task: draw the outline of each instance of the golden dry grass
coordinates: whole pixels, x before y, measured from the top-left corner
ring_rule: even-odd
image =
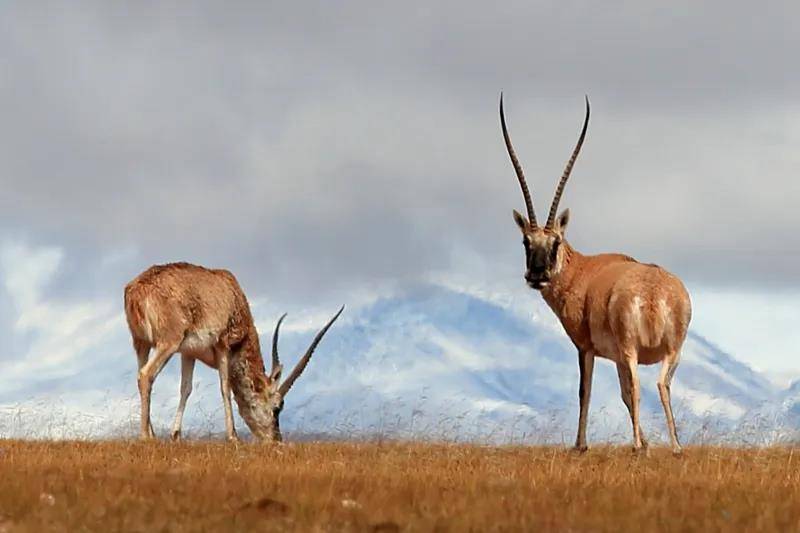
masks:
[[[654,449],[649,457],[634,457],[627,448],[598,447],[581,456],[559,447],[485,447],[464,445],[319,443],[270,446],[198,442],[185,444],[124,442],[40,442],[0,441],[0,531],[183,531],[253,530],[460,531],[735,531],[800,531],[800,455],[788,448],[742,450],[722,448],[688,448],[683,458],[675,458],[665,449]]]

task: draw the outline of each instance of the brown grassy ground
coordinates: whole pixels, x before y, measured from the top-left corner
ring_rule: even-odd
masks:
[[[800,454],[790,449],[740,450],[690,447],[682,458],[673,458],[666,449],[655,449],[649,457],[636,457],[626,448],[596,448],[581,456],[560,448],[485,447],[460,445],[327,443],[286,445],[278,447],[200,442],[185,444],[124,442],[34,442],[0,441],[0,531],[32,531],[125,530],[136,531],[215,530],[502,531],[537,530],[582,531],[658,530],[665,531],[800,531]]]

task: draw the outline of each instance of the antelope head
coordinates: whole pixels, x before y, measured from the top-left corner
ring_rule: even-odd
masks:
[[[280,316],[274,331],[272,345],[272,368],[267,380],[267,385],[264,391],[261,401],[257,402],[257,413],[250,413],[256,423],[248,423],[256,437],[262,440],[281,442],[282,438],[280,427],[279,418],[284,406],[284,399],[308,364],[314,351],[323,337],[345,309],[343,305],[339,310],[317,334],[304,354],[286,379],[281,382],[281,376],[283,368],[278,353],[278,342],[280,326],[287,314]],[[248,422],[247,417],[242,416]]]
[[[526,257],[526,267],[525,280],[530,287],[537,290],[545,289],[554,277],[561,271],[563,264],[562,244],[569,219],[569,209],[564,210],[557,218],[556,216],[560,200],[565,186],[581,148],[586,134],[590,112],[588,97],[586,99],[586,112],[583,127],[578,141],[568,162],[556,189],[546,224],[542,227],[538,225],[530,192],[525,179],[522,167],[513,148],[507,128],[503,108],[503,97],[501,92],[500,105],[500,116],[502,131],[506,147],[519,182],[527,209],[527,218],[517,211],[513,210],[513,216],[522,233]]]

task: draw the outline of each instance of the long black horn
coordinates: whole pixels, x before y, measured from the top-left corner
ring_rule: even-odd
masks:
[[[524,175],[522,167],[513,148],[507,128],[504,114],[503,101],[503,94],[501,91],[500,100],[500,116],[502,132],[507,150],[518,179],[523,195],[526,207],[529,223],[533,228],[537,227],[537,223],[532,200]]]
[[[590,114],[590,106],[588,96],[585,97],[586,107],[585,119],[579,139],[567,164],[556,190],[550,209],[546,225],[546,228],[552,229],[554,224],[558,208],[564,188],[583,144],[587,130]]]
[[[273,336],[272,349],[272,372],[274,373],[279,366],[280,366],[280,362],[278,354],[278,345],[279,329],[283,321],[287,315],[285,312],[279,319],[275,328]]]
[[[306,367],[314,351],[324,335],[341,314],[346,307],[342,306],[329,322],[318,332],[304,355],[297,364],[291,373],[281,385],[278,392],[284,397],[302,373]]]

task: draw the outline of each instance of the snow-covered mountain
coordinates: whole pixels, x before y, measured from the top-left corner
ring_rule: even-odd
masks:
[[[543,304],[534,304],[527,314],[473,295],[427,284],[408,291],[401,295],[379,301],[361,311],[326,341],[326,349],[317,357],[287,407],[287,428],[338,433],[379,433],[542,442],[571,441],[577,418],[577,353]],[[780,394],[768,380],[693,332],[687,340],[673,387],[673,403],[685,437],[698,439],[724,435],[754,412],[774,402]],[[628,416],[620,397],[615,366],[603,360],[596,365],[589,427],[594,438],[628,439]],[[642,368],[644,418],[648,434],[664,434],[665,422],[655,383],[658,366]]]
[[[534,293],[521,304],[433,284],[417,286],[357,309],[349,309],[327,335],[306,371],[286,400],[282,423],[285,433],[354,438],[376,436],[508,442],[572,442],[577,424],[577,353],[547,308]],[[713,441],[760,442],[783,437],[790,424],[780,423],[782,434],[775,433],[777,412],[800,415],[800,382],[789,391],[780,391],[764,377],[694,332],[687,340],[673,386],[673,405],[684,442]],[[52,398],[55,390],[60,402],[47,406],[50,423],[56,418],[70,435],[70,419],[80,413],[83,435],[133,431],[139,413],[134,376],[135,361],[124,330],[115,335],[108,366],[97,362],[78,374],[36,384],[28,390]],[[628,416],[620,397],[615,365],[602,360],[596,364],[589,427],[591,440],[626,441],[630,436]],[[216,431],[223,426],[216,375],[197,369],[195,392],[187,407],[186,430]],[[657,440],[665,435],[665,422],[655,383],[659,366],[641,368],[644,434]],[[155,384],[155,419],[165,429],[177,401],[177,363],[172,363]],[[287,330],[280,340],[285,365],[291,366],[314,332]],[[34,420],[32,406],[16,419]]]
[[[795,381],[785,390],[780,394],[780,404],[778,408],[778,417],[782,419],[786,424],[796,428],[800,427],[800,379]]]

